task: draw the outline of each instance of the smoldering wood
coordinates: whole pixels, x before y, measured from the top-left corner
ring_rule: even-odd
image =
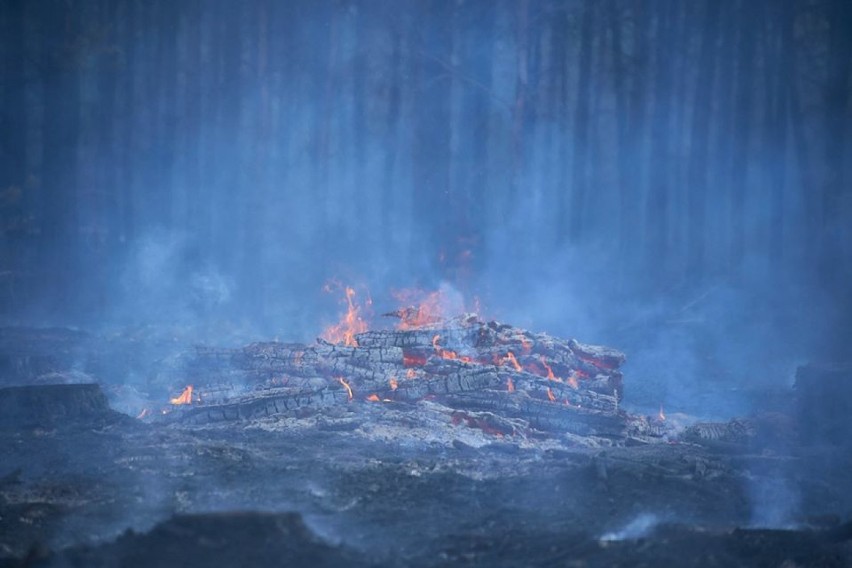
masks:
[[[642,423],[619,409],[619,402],[624,395],[623,378],[619,368],[625,360],[624,354],[614,349],[557,338],[494,321],[483,321],[471,313],[448,319],[432,319],[421,325],[392,330],[373,330],[355,335],[355,346],[336,345],[320,339],[315,344],[258,342],[239,348],[198,347],[174,360],[163,372],[176,389],[183,384],[194,384],[199,397],[191,404],[173,408],[157,419],[173,422],[207,423],[304,414],[337,405],[373,403],[406,404],[428,399],[443,406],[451,417],[458,412],[478,412],[535,430],[617,439],[659,437],[661,433]]]

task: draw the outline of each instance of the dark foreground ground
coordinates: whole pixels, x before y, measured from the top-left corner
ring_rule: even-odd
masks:
[[[465,425],[458,425],[459,440],[449,443],[368,432],[349,416],[361,412],[354,406],[314,416],[306,428],[287,418],[203,427],[160,423],[148,424],[110,410],[93,408],[74,415],[22,423],[9,408],[0,420],[0,566],[721,566],[852,566],[849,483],[852,458],[834,448],[778,450],[764,444],[665,443],[631,447],[573,447],[497,437],[479,448],[463,442]],[[756,523],[790,524],[786,529],[753,529]]]

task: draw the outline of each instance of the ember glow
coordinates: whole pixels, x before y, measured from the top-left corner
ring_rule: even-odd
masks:
[[[355,301],[356,291],[350,287],[345,287],[345,301],[347,308],[346,312],[338,323],[330,326],[323,331],[321,338],[329,342],[353,347],[358,345],[354,335],[367,331],[368,327],[361,315],[361,307]],[[327,284],[326,290],[331,290]],[[367,305],[371,303],[368,298]]]
[[[550,380],[557,380],[551,366],[543,359],[542,358],[541,362],[547,372],[547,378]]]
[[[425,356],[413,354],[407,354],[403,353],[403,362],[405,367],[416,367],[425,365],[427,360]],[[406,375],[410,378],[415,375],[413,375],[413,370]]]
[[[516,371],[521,372],[522,368],[519,363],[513,352],[509,351],[503,361],[511,365]]]
[[[398,382],[396,378],[392,376],[389,380],[389,386],[392,391],[393,391],[397,390],[398,386]]]
[[[575,374],[572,373],[565,381],[565,383],[569,385],[572,388],[576,390],[579,388],[579,385]]]
[[[380,402],[381,399],[379,398],[377,394],[374,393],[372,394],[366,398],[367,401],[374,402]]]
[[[510,376],[507,380],[507,389],[509,393],[515,392],[515,386]]]
[[[432,344],[438,356],[445,359],[458,360],[469,363],[473,362],[472,358],[465,356],[459,356],[455,351],[443,349],[439,344],[441,337],[440,335],[435,335],[432,340]]]
[[[553,389],[548,388],[547,391],[547,395],[548,399],[552,402],[556,402],[556,398],[552,390]]]
[[[181,394],[177,397],[169,399],[172,405],[180,405],[191,404],[192,401],[193,387],[192,385],[187,385]]]
[[[342,377],[338,377],[337,380],[346,390],[348,394],[348,398],[350,401],[353,400],[354,393],[351,387]]]

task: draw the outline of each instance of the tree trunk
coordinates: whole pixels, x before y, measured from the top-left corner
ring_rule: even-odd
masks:
[[[704,27],[700,45],[698,65],[699,69],[693,106],[692,141],[688,178],[689,182],[687,203],[689,227],[687,235],[687,275],[696,283],[703,278],[705,268],[706,244],[706,203],[708,195],[707,172],[707,165],[709,157],[710,123],[712,108],[712,99],[716,85],[716,46],[719,29],[720,3],[716,0],[707,0]]]
[[[77,63],[73,50],[78,6],[71,2],[56,0],[46,23],[46,31],[53,40],[52,47],[45,50],[44,73],[45,104],[43,142],[43,216],[41,226],[42,243],[40,267],[47,272],[39,275],[39,282],[44,283],[49,304],[53,313],[62,313],[62,309],[72,304],[74,285],[78,236],[77,153],[79,133],[79,101]]]
[[[590,156],[590,140],[591,78],[593,50],[592,51],[596,4],[591,2],[585,2],[582,6],[581,30],[577,100],[574,115],[574,151],[571,181],[571,215],[570,234],[572,241],[576,242],[585,236],[585,216],[587,212],[587,198],[588,168]]]
[[[645,258],[658,265],[660,269],[653,274],[663,278],[667,274],[664,269],[669,258],[668,243],[668,223],[671,212],[668,182],[669,170],[662,165],[671,162],[668,154],[669,128],[667,118],[671,113],[671,101],[670,94],[674,91],[671,82],[672,65],[669,55],[672,37],[672,21],[674,17],[674,1],[662,0],[655,4],[658,9],[656,16],[655,59],[655,68],[653,88],[654,98],[650,116],[650,143],[648,177],[648,198],[646,204],[646,245]]]

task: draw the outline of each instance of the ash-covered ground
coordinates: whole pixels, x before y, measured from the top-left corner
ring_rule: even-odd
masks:
[[[849,491],[852,456],[843,441],[801,425],[801,393],[789,392],[789,403],[778,410],[721,422],[701,422],[697,417],[669,414],[665,436],[653,442],[524,429],[496,431],[475,420],[454,420],[436,400],[376,403],[360,400],[254,419],[201,424],[179,420],[180,408],[169,412],[169,419],[141,420],[110,408],[107,395],[127,390],[83,384],[45,385],[43,380],[24,387],[9,386],[0,390],[0,445],[3,457],[0,473],[0,557],[2,566],[206,566],[210,565],[425,566],[621,566],[654,565],[705,566],[848,566],[852,560],[852,501]],[[39,359],[30,352],[30,371]]]

